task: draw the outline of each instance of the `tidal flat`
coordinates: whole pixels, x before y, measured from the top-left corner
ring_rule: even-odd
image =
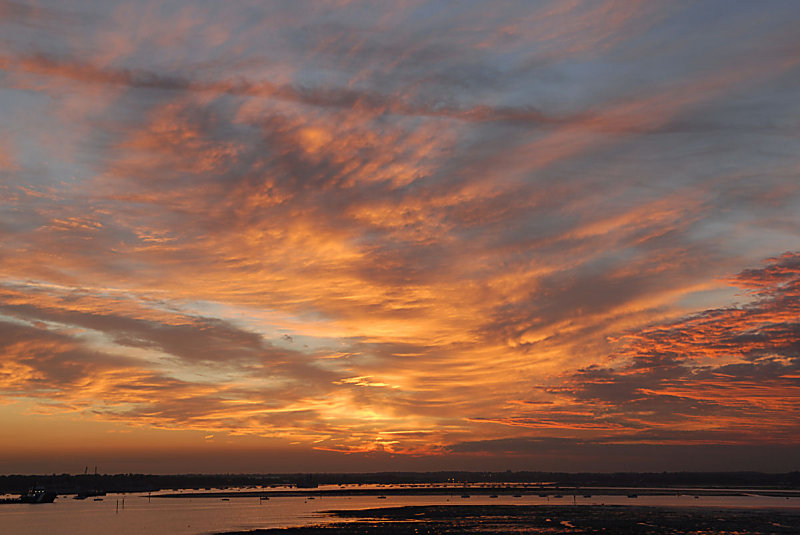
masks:
[[[689,507],[677,508],[627,506],[590,506],[438,505],[377,508],[357,510],[334,510],[325,512],[338,519],[330,523],[311,526],[229,532],[220,535],[407,535],[452,535],[464,533],[483,535],[503,533],[530,534],[619,534],[654,535],[659,534],[682,535],[797,535],[800,524],[800,511],[785,509],[738,509]]]

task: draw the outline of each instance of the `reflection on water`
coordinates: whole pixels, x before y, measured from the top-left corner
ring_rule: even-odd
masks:
[[[319,523],[329,520],[321,511],[333,509],[352,509],[412,505],[482,504],[557,505],[590,505],[594,504],[681,507],[786,508],[800,509],[800,497],[746,496],[695,496],[691,494],[629,497],[594,494],[590,496],[566,494],[559,498],[528,493],[518,497],[500,493],[497,498],[472,494],[469,498],[462,497],[463,493],[455,489],[452,496],[413,496],[389,495],[380,499],[376,496],[316,496],[313,501],[303,497],[274,497],[263,501],[256,497],[230,497],[226,502],[219,498],[149,498],[145,495],[106,495],[102,501],[74,500],[69,497],[59,497],[54,504],[38,505],[17,504],[0,506],[0,525],[5,535],[39,535],[43,533],[57,533],[65,535],[96,535],[112,533],[116,535],[138,535],[142,533],[165,533],[191,535],[266,527],[281,527]]]

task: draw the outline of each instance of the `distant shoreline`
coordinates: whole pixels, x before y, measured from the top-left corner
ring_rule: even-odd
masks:
[[[151,492],[187,489],[195,491],[240,488],[287,489],[314,488],[327,485],[441,485],[469,487],[506,485],[519,487],[535,485],[544,492],[550,489],[585,488],[644,488],[754,489],[760,491],[785,491],[800,490],[800,471],[781,473],[743,472],[674,472],[576,473],[521,471],[512,472],[437,471],[431,472],[322,473],[232,474],[177,474],[169,475],[147,474],[80,474],[0,475],[0,493],[19,494],[35,486],[41,486],[62,494],[73,494],[88,490],[100,490],[108,492]]]
[[[318,489],[215,491],[185,492],[153,495],[152,498],[230,498],[263,497],[298,497],[311,496],[315,497],[336,496],[442,496],[466,494],[480,496],[501,495],[509,497],[514,495],[567,496],[581,496],[587,493],[606,496],[624,496],[635,490],[637,496],[663,496],[682,495],[715,496],[725,497],[754,495],[778,497],[800,497],[800,490],[770,489],[733,489],[721,488],[717,489],[667,488],[654,489],[633,487],[560,487],[550,486],[545,488],[529,486],[450,486],[398,487]]]

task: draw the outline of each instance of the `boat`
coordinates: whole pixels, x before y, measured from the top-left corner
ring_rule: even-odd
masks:
[[[57,495],[54,491],[49,491],[39,487],[35,487],[19,497],[22,503],[53,503]]]
[[[15,504],[23,503],[30,504],[53,503],[57,495],[55,492],[46,490],[42,488],[35,487],[22,494],[21,494],[19,498],[13,498],[1,499],[0,503],[7,504]]]

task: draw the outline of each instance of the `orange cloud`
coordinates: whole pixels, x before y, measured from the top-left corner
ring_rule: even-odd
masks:
[[[541,419],[553,412],[558,414],[561,406],[573,411],[588,410],[587,419],[603,428],[610,435],[658,429],[694,431],[719,430],[729,434],[730,440],[775,441],[796,440],[798,385],[795,379],[797,367],[797,292],[800,273],[797,254],[785,253],[763,268],[746,270],[733,279],[742,285],[759,288],[758,300],[743,306],[708,310],[674,322],[654,325],[626,336],[611,366],[591,366],[571,375],[563,386],[544,389],[556,396],[556,405],[541,407]],[[519,417],[522,422],[531,419],[534,426],[537,418]]]

